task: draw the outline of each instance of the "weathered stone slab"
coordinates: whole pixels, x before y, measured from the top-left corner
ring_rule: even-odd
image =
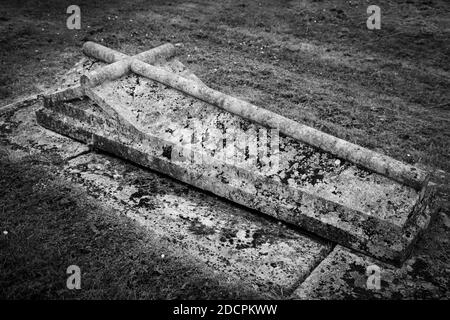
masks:
[[[311,238],[280,224],[275,223],[224,200],[133,165],[116,158],[95,153],[90,153],[69,161],[62,175],[88,189],[90,194],[97,198],[100,202],[133,219],[145,226],[158,237],[169,240],[173,245],[171,251],[186,253],[227,278],[232,282],[242,282],[258,290],[280,294],[292,292],[296,287],[331,250],[331,244]]]
[[[98,199],[101,204],[113,209],[119,214],[124,214],[147,227],[156,236],[173,244],[168,252],[182,256],[188,254],[196,261],[209,270],[214,270],[230,283],[243,283],[271,296],[278,297],[292,292],[297,286],[332,249],[331,243],[304,235],[284,225],[268,220],[232,203],[220,199],[216,197],[111,156],[90,152],[86,145],[46,129],[38,125],[34,115],[38,104],[3,114],[0,118],[0,151],[5,153],[12,160],[31,155],[37,155],[41,159],[48,158],[50,162],[56,161],[62,177],[88,191],[88,194]]]
[[[274,145],[279,145],[279,152],[262,153],[248,146],[262,146],[261,132],[272,139],[276,134],[246,120],[221,110],[216,107],[146,78],[135,75],[130,75],[114,81],[106,82],[85,92],[89,98],[82,97],[68,101],[61,101],[54,97],[47,98],[45,109],[38,113],[38,121],[43,126],[168,175],[284,221],[300,226],[321,236],[387,261],[400,262],[406,258],[413,242],[427,223],[427,206],[432,193],[432,187],[419,191],[377,174],[358,167],[344,160],[284,136],[280,136]],[[179,69],[173,67],[173,62],[163,62],[159,66],[173,72],[182,73],[187,71],[182,64]],[[234,156],[230,161],[229,154]]]
[[[291,297],[295,299],[400,299],[450,298],[448,283],[448,270],[441,270],[439,275],[432,275],[427,268],[427,256],[413,256],[405,262],[401,268],[396,268],[374,259],[351,251],[338,245],[328,257],[321,262],[318,266],[299,287]],[[379,276],[379,287],[374,279],[369,276]],[[374,272],[378,267],[379,273]]]
[[[36,100],[30,105],[26,107],[8,111],[0,114],[0,150],[12,159],[17,159],[26,156],[38,154],[44,154],[49,157],[50,161],[59,161],[71,158],[78,155],[89,151],[89,147],[86,144],[78,142],[54,132],[48,130],[37,124],[35,113],[38,109],[42,107],[42,101]]]

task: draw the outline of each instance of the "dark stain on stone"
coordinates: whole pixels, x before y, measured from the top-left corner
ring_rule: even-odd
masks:
[[[240,128],[245,132],[247,132],[250,128],[252,124],[250,123],[252,122],[246,121],[241,121],[240,124]]]
[[[440,285],[432,275],[430,272],[430,266],[426,261],[421,258],[417,258],[417,259],[411,267],[414,269],[410,272],[411,276],[415,278],[421,278],[426,281],[430,283],[434,283],[435,284]]]
[[[356,171],[355,169],[355,176],[359,177],[363,179],[371,175],[371,172],[368,171],[360,168],[358,166]]]
[[[199,221],[198,218],[197,218],[190,220],[191,224],[189,227],[189,230],[195,234],[198,235],[210,235],[215,233],[215,229],[213,227],[209,227]]]
[[[137,207],[150,209],[151,210],[156,208],[156,206],[152,203],[150,198],[146,197],[142,197],[144,198],[139,199],[139,201],[137,205],[135,206]]]
[[[324,177],[324,175],[319,173],[320,171],[320,169],[313,169],[313,173],[307,178],[309,178],[308,181],[311,185],[315,185],[318,182],[322,181]]]
[[[137,191],[132,194],[131,193],[130,200],[135,201],[136,201],[136,199],[142,198],[142,197],[147,195],[147,193],[142,190],[139,190]]]
[[[248,244],[244,243],[239,243],[236,245],[236,249],[240,250],[249,248],[252,247]]]
[[[217,175],[217,176],[220,180],[221,182],[225,184],[229,184],[229,179],[228,181],[227,177],[224,176],[224,171],[222,171],[222,172]]]
[[[373,294],[368,290],[359,286],[356,285],[355,281],[356,279],[351,275],[358,274],[362,276],[365,276],[366,272],[366,268],[362,265],[358,264],[354,262],[352,262],[348,265],[348,269],[343,276],[342,279],[359,299],[366,299],[373,298]]]
[[[223,242],[229,241],[232,245],[234,241],[233,240],[236,236],[237,232],[238,231],[230,228],[223,228],[222,231],[221,238],[220,236],[220,241]]]
[[[266,242],[266,238],[262,229],[259,229],[255,231],[253,235],[253,239],[251,243],[252,243],[253,248],[255,248]]]
[[[4,124],[0,124],[0,133],[3,137],[3,135],[7,135],[13,132],[13,128],[11,124],[7,123],[2,123]]]
[[[163,146],[163,151],[162,156],[170,160],[171,158],[172,150],[172,146],[170,145],[165,145],[167,146]]]

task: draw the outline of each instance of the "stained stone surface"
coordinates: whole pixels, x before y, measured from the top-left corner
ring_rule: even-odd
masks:
[[[302,227],[323,237],[387,261],[401,263],[407,256],[416,238],[428,224],[431,213],[428,207],[429,201],[433,194],[432,187],[418,191],[382,176],[360,168],[348,162],[284,136],[277,137],[276,132],[263,128],[206,103],[146,78],[134,75],[129,75],[120,79],[107,82],[85,93],[92,99],[82,97],[68,101],[53,101],[48,98],[45,109],[37,113],[39,123],[45,127],[155,170],[192,185],[292,224]],[[160,63],[161,67],[198,81],[182,64],[171,61]]]
[[[91,196],[98,199],[98,203],[147,227],[150,233],[171,243],[170,252],[175,255],[191,257],[207,270],[212,270],[228,283],[244,283],[254,289],[272,296],[291,293],[298,285],[332,249],[332,244],[303,234],[296,230],[263,217],[244,208],[146,169],[134,165],[119,158],[90,151],[85,145],[41,127],[36,123],[35,112],[42,104],[37,103],[29,107],[22,108],[0,115],[0,152],[12,160],[35,154],[61,167],[59,173],[64,180],[85,190]]]
[[[93,89],[95,93],[116,110],[141,131],[146,134],[156,136],[175,144],[182,142],[189,145],[194,151],[203,152],[216,158],[254,173],[269,176],[287,185],[291,188],[301,190],[378,219],[400,226],[404,225],[418,198],[418,193],[412,188],[402,185],[380,175],[363,170],[343,160],[287,137],[280,138],[279,168],[271,168],[270,164],[274,162],[276,155],[271,155],[265,159],[252,150],[247,150],[238,144],[243,141],[250,141],[253,145],[257,145],[258,131],[265,128],[253,124],[246,120],[221,110],[216,107],[153,81],[136,75],[131,75],[117,80],[105,83]],[[234,144],[228,143],[225,147],[218,144],[219,135],[232,130],[238,147],[231,150]],[[199,129],[194,142],[187,141],[197,122]],[[225,160],[225,155],[234,152],[239,161]],[[206,131],[212,136],[205,143]]]
[[[162,177],[112,157],[93,153],[71,160],[65,170],[72,180],[84,185],[104,203],[144,225],[159,237],[170,240],[175,248],[188,253],[214,270],[225,274],[235,281],[244,281],[250,285],[264,291],[282,288],[286,292],[291,292],[331,250],[331,245],[300,234],[275,222],[266,220],[248,211],[190,187]]]
[[[444,265],[443,269],[434,268],[433,263],[438,263],[441,267],[442,261],[430,258],[430,253],[423,252],[408,259],[401,267],[397,268],[374,259],[351,251],[341,246],[336,246],[332,253],[326,258],[319,265],[299,287],[292,296],[293,299],[422,299],[441,298],[450,299],[449,272],[448,265]],[[374,266],[379,268],[379,288],[371,277],[376,274],[372,271]]]

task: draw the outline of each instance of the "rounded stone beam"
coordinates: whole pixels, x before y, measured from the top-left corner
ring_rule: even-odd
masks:
[[[278,128],[280,132],[299,141],[306,143],[375,172],[419,190],[427,183],[428,173],[418,168],[352,143],[325,133],[311,127],[302,124],[265,109],[210,88],[205,85],[199,84],[170,72],[135,59],[131,63],[131,70],[135,73],[171,87],[251,121],[270,128]]]
[[[164,58],[168,58],[175,55],[176,49],[172,44],[167,43],[144,52],[138,54],[131,57],[119,52],[96,43],[88,41],[83,46],[83,51],[86,55],[111,64],[84,75],[82,75],[80,81],[83,86],[94,87],[102,83],[107,80],[113,80],[121,77],[127,74],[130,70],[131,59],[137,59],[145,62],[151,64],[155,63],[159,59]]]
[[[84,54],[86,55],[108,63],[113,63],[117,61],[122,60],[130,57],[127,55],[122,53],[104,46],[94,42],[89,41],[84,43],[82,49]]]

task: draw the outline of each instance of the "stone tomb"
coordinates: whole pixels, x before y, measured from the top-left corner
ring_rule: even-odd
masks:
[[[174,57],[174,47],[168,44],[131,57],[93,43],[86,43],[83,50],[96,65],[85,70],[80,85],[44,97],[44,107],[36,112],[37,120],[41,126],[89,145],[172,177],[188,184],[299,227],[324,238],[388,262],[401,263],[407,256],[412,245],[430,220],[433,190],[426,173],[370,151],[359,158],[334,151],[327,146],[340,144],[351,147],[347,150],[367,150],[346,142],[323,144],[325,150],[306,142],[310,137],[300,139],[282,126],[270,127],[256,116],[246,116],[226,109],[241,101],[211,90]],[[388,164],[386,170],[367,162],[378,157]],[[402,171],[405,167],[407,171],[403,180]],[[412,179],[410,172],[419,172]],[[281,116],[269,114],[274,120]],[[244,108],[250,104],[242,102]]]

